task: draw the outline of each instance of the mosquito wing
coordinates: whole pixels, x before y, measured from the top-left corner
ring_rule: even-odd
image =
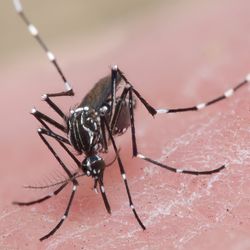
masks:
[[[111,75],[110,75],[100,79],[89,92],[84,98],[80,104],[79,107],[82,107],[87,106],[94,109],[95,110],[99,110],[111,95],[112,89],[112,82]],[[121,78],[119,74],[117,76],[116,85],[116,89],[121,81]]]

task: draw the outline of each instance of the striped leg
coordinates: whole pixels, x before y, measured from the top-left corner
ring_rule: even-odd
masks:
[[[99,178],[95,178],[94,183],[94,190],[98,195],[97,184],[99,184],[99,188],[101,192],[102,198],[106,209],[109,214],[111,214],[111,210],[106,194],[103,182],[103,172]]]
[[[69,140],[55,133],[52,130],[48,130],[44,128],[39,128],[38,131],[39,134],[44,134],[55,139],[59,142],[62,142],[67,144],[70,145],[69,141],[67,141]]]
[[[73,186],[72,191],[68,204],[64,213],[64,214],[59,222],[49,233],[44,236],[40,238],[40,241],[42,241],[50,237],[51,236],[60,228],[64,221],[67,217],[73,200],[77,187],[78,184],[76,180],[73,180]]]
[[[121,159],[119,155],[119,152],[115,143],[113,136],[109,127],[109,125],[104,116],[102,116],[101,119],[103,119],[105,125],[107,129],[109,136],[110,139],[117,157],[119,168],[120,168],[120,172],[124,182],[129,201],[129,205],[133,212],[136,219],[143,230],[147,229],[146,228],[143,224],[137,213],[133,203],[131,195],[128,184],[124,167],[122,163]]]
[[[36,27],[32,24],[31,23],[24,13],[23,10],[20,0],[13,0],[13,3],[15,8],[17,12],[20,16],[21,18],[27,26],[30,33],[37,41],[42,48],[45,52],[50,62],[52,62],[63,81],[64,82],[65,90],[64,92],[63,92],[51,95],[52,96],[58,96],[63,95],[63,93],[66,95],[73,95],[73,91],[71,86],[68,82],[61,69],[58,64],[54,55],[48,48],[42,39],[39,35],[39,33]]]
[[[185,108],[179,108],[171,109],[173,108],[167,109],[156,109],[149,104],[140,94],[132,85],[125,76],[119,68],[118,71],[122,78],[128,85],[132,87],[133,92],[143,104],[150,114],[153,116],[157,114],[176,113],[181,112],[194,111],[198,111],[218,102],[230,97],[237,91],[248,83],[250,82],[250,74],[247,75],[244,80],[237,84],[235,87],[228,90],[224,92],[224,94],[207,102],[201,103],[194,106],[189,107]]]
[[[226,165],[223,165],[215,169],[210,170],[206,171],[204,171],[188,170],[177,168],[171,167],[156,161],[149,158],[141,154],[137,154],[136,157],[137,157],[159,166],[172,172],[179,173],[189,174],[194,175],[208,175],[219,172],[225,168],[226,168]]]
[[[62,125],[53,119],[42,113],[34,108],[32,108],[31,113],[46,129],[50,130],[50,129],[46,123],[46,122],[52,125],[63,132],[66,133],[67,131],[66,127]]]
[[[52,235],[60,228],[64,221],[67,217],[69,212],[70,207],[72,203],[75,193],[78,183],[76,179],[74,177],[72,173],[71,173],[63,162],[52,147],[47,140],[46,140],[44,135],[46,135],[50,136],[50,134],[45,134],[46,130],[45,129],[43,130],[38,130],[38,133],[40,137],[45,144],[57,160],[69,177],[72,180],[73,186],[72,192],[69,200],[68,205],[63,216],[59,222],[54,228],[53,230],[52,230],[46,235],[40,239],[41,241],[45,239],[46,239]],[[70,152],[65,149],[66,147],[58,138],[52,137],[54,138],[59,142],[61,146],[65,146],[63,147],[68,153]]]
[[[180,173],[195,175],[207,175],[215,173],[220,171],[226,167],[225,165],[221,166],[218,168],[207,171],[195,171],[182,169],[171,167],[151,159],[143,155],[138,153],[137,145],[136,141],[135,130],[134,115],[134,111],[132,101],[133,88],[131,86],[129,93],[129,101],[131,125],[132,142],[133,156],[142,159],[159,166],[163,168],[173,172]]]
[[[107,152],[108,150],[108,145],[105,129],[105,125],[103,120],[101,118],[101,132],[103,140],[103,146],[104,152]]]
[[[29,206],[34,204],[43,202],[43,201],[47,200],[52,197],[55,196],[61,192],[64,188],[65,187],[67,186],[68,182],[67,182],[62,185],[55,191],[54,192],[39,199],[28,202],[13,202],[14,205],[25,206]]]
[[[63,148],[75,162],[76,162],[77,166],[81,166],[81,164],[78,160],[69,150],[64,144],[64,142],[59,139],[61,138],[50,130],[48,132],[47,130],[43,128],[39,128],[41,129],[38,129],[38,134],[47,147],[54,156],[64,170],[68,176],[72,181],[74,180],[73,175],[60,158],[55,151],[48,141],[45,139],[45,135],[46,135],[55,139]]]
[[[67,122],[67,116],[62,111],[49,97],[57,95],[58,96],[67,96],[72,95],[70,96],[74,95],[69,93],[70,92],[60,92],[62,93],[50,94],[45,94],[42,96],[42,100],[46,102],[60,117],[65,121],[63,122]]]
[[[112,134],[115,132],[115,127],[118,121],[122,107],[123,102],[125,102],[129,89],[125,86],[125,87],[120,97],[119,98],[120,100],[117,104],[115,108],[114,114],[110,122],[110,127]]]
[[[40,241],[42,241],[50,237],[51,236],[60,228],[64,221],[67,217],[70,209],[71,203],[72,205],[73,198],[75,194],[78,183],[77,182],[74,178],[72,181],[73,182],[73,186],[71,195],[67,206],[63,216],[62,217],[58,224],[47,234],[41,238],[40,237]],[[21,206],[27,206],[42,202],[58,194],[66,187],[69,182],[67,182],[62,185],[55,191],[51,194],[47,195],[44,197],[33,201],[27,202],[13,202],[13,204]]]
[[[46,123],[46,122],[54,126],[60,130],[64,132],[66,132],[67,131],[65,127],[49,117],[33,108],[31,112],[31,114],[45,127],[43,128],[39,128],[38,131],[39,135],[42,134],[46,134],[46,135],[51,137],[54,138],[67,153],[77,165],[79,167],[81,167],[81,163],[80,162],[75,156],[65,145],[65,143],[71,145],[69,141],[65,138],[53,132]],[[72,176],[67,173],[70,179]],[[65,169],[64,170],[67,172]]]
[[[109,214],[111,214],[111,209],[106,195],[104,186],[102,177],[101,176],[98,180],[99,186],[101,193],[105,206],[106,209]]]
[[[42,140],[54,156],[62,167],[69,177],[73,184],[73,187],[71,195],[69,200],[68,205],[63,216],[60,221],[54,228],[53,230],[52,230],[46,235],[40,239],[41,241],[48,238],[49,237],[55,233],[60,227],[63,223],[66,218],[67,218],[69,211],[78,183],[76,179],[74,177],[72,173],[71,173],[63,162],[46,139],[45,140],[44,134],[48,136],[51,136],[52,131],[47,131],[50,132],[48,135],[46,132],[46,129],[39,129],[38,132],[39,135]],[[52,136],[52,137],[56,139],[63,148],[69,153],[69,151],[63,143],[63,142],[60,141],[59,138]]]
[[[157,114],[173,113],[191,111],[198,111],[207,107],[218,102],[230,97],[234,95],[235,92],[245,85],[250,82],[250,74],[248,74],[244,80],[237,84],[234,88],[228,89],[228,90],[224,92],[224,94],[207,102],[202,103],[198,104],[195,106],[183,108],[167,109],[157,109]]]

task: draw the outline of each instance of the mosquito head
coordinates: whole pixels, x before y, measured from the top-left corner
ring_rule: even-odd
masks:
[[[87,176],[98,177],[102,174],[105,167],[105,163],[103,159],[99,156],[97,155],[93,155],[85,158],[82,163],[82,169],[83,171]]]

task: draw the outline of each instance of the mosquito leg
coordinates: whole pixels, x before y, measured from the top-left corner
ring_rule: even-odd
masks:
[[[139,92],[135,90],[133,86],[128,80],[122,71],[118,68],[118,72],[123,80],[124,80],[127,85],[127,88],[132,88],[132,89],[134,93],[142,103],[144,106],[152,116],[156,115],[157,113],[156,109],[149,104],[140,94]]]
[[[48,238],[56,232],[60,227],[63,223],[66,218],[67,218],[71,204],[72,204],[72,202],[78,183],[75,179],[72,180],[73,184],[73,187],[70,199],[67,207],[64,214],[59,223],[55,226],[53,230],[52,230],[46,235],[39,239],[41,241]],[[51,194],[39,199],[33,201],[27,202],[13,202],[13,204],[21,206],[27,206],[42,202],[58,194],[66,187],[69,182],[67,182],[62,185],[55,191]]]
[[[134,119],[134,111],[132,101],[132,87],[129,92],[129,102],[130,112],[131,126],[132,142],[133,156],[142,159],[151,163],[155,165],[157,165],[163,168],[173,172],[180,173],[195,175],[208,175],[219,172],[220,171],[222,170],[227,166],[223,165],[218,168],[206,171],[196,171],[188,170],[177,168],[171,167],[169,166],[156,161],[143,155],[138,153],[137,145],[136,140],[135,124]]]
[[[132,140],[132,144],[133,156],[137,157],[138,153],[136,139],[135,125],[134,116],[134,110],[132,102],[132,88],[130,88],[129,95],[129,102],[130,118],[131,130]]]
[[[42,241],[48,238],[54,234],[61,226],[66,218],[67,218],[72,202],[77,188],[78,183],[74,178],[73,181],[73,186],[70,198],[67,206],[63,216],[62,217],[58,224],[47,234],[41,238],[40,237],[40,241]]]
[[[44,135],[44,131],[40,129],[38,129],[38,134],[47,147],[59,163],[66,173],[71,180],[73,176],[72,174],[60,158],[55,151],[48,141],[46,140]],[[61,144],[59,145],[63,145],[65,146],[62,142],[58,140],[58,138],[55,139]]]
[[[222,95],[211,100],[207,102],[203,102],[198,104],[195,106],[181,108],[167,109],[157,109],[157,114],[172,113],[184,112],[189,111],[198,111],[207,107],[211,105],[233,96],[235,92],[239,90],[240,88],[244,86],[248,83],[250,82],[250,74],[248,75],[247,75],[245,79],[237,84],[234,88],[229,89],[222,94]]]
[[[111,103],[110,120],[110,124],[112,120],[115,112],[116,102],[116,88],[118,76],[118,67],[115,65],[114,65],[111,70],[111,84],[112,82],[111,89]]]
[[[195,175],[209,175],[214,173],[218,173],[219,172],[227,167],[227,165],[223,165],[217,168],[211,170],[203,171],[191,170],[187,170],[179,168],[175,168],[151,159],[141,154],[137,154],[136,158],[137,157],[159,166],[172,172],[179,173]]]
[[[103,141],[103,147],[105,151],[106,153],[108,149],[107,139],[106,134],[104,121],[101,119],[101,130]]]
[[[64,121],[67,121],[67,117],[61,109],[49,98],[50,94],[45,94],[42,96],[42,100],[46,102]]]
[[[52,197],[57,195],[58,194],[66,187],[69,182],[67,182],[62,185],[55,191],[54,192],[39,199],[28,202],[18,202],[14,201],[13,204],[15,205],[24,206],[28,206],[38,203],[40,203]]]
[[[27,26],[30,33],[33,36],[44,51],[46,54],[50,62],[53,64],[64,83],[65,89],[65,91],[59,93],[49,95],[51,96],[55,96],[70,95],[74,95],[71,85],[68,82],[60,67],[57,62],[54,54],[49,50],[47,46],[43,40],[40,36],[38,30],[29,20],[23,11],[23,8],[21,4],[20,0],[13,0],[13,3],[15,8],[17,12],[20,16],[21,18]]]
[[[109,125],[104,116],[102,116],[101,119],[103,119],[106,127],[114,149],[117,156],[118,163],[120,170],[121,175],[124,182],[125,188],[126,186],[126,191],[128,196],[130,208],[131,208],[133,212],[136,219],[143,230],[145,230],[146,229],[138,215],[134,206],[131,195],[128,184],[124,167],[120,158],[118,150],[113,137],[111,131],[109,127]]]
[[[67,148],[63,143],[66,143],[66,139],[56,134],[50,130],[47,130],[43,128],[37,130],[40,137],[49,149],[60,164],[69,177],[69,180],[63,183],[55,192],[40,199],[34,201],[28,202],[14,202],[14,204],[22,206],[26,206],[42,202],[52,197],[53,196],[58,194],[69,182],[69,181],[73,182],[74,186],[78,185],[78,183],[75,179],[75,174],[71,174],[71,173],[63,162],[59,157],[51,146],[46,139],[45,140],[44,134],[53,138],[57,140],[60,144],[66,151],[71,156],[73,155]],[[79,166],[80,162],[76,159],[73,158]]]
[[[65,133],[67,133],[67,128],[59,123],[53,119],[42,113],[34,108],[32,108],[31,113],[46,129],[50,130],[50,129],[46,123],[44,122],[46,122],[52,125],[58,129]]]
[[[60,124],[55,121],[49,117],[45,115],[33,108],[31,112],[34,116],[44,127],[45,128],[42,128],[38,129],[38,133],[42,134],[46,134],[48,136],[52,137],[58,141],[58,142],[70,156],[75,162],[78,165],[76,166],[80,166],[81,165],[77,158],[74,156],[64,144],[65,143],[70,145],[70,142],[65,138],[53,132],[48,126],[45,122],[45,121],[53,125],[64,132],[66,131],[66,128],[65,128]]]
[[[117,104],[115,108],[113,117],[112,118],[110,128],[112,132],[113,132],[117,123],[122,107],[123,103],[126,99],[127,94],[129,90],[127,87],[125,87],[120,97],[120,101]]]
[[[76,164],[79,167],[81,167],[81,163],[80,162],[74,155],[65,145],[64,143],[70,144],[67,139],[64,138],[50,130],[46,130],[45,128],[39,128],[38,131],[38,133],[40,137],[60,164],[66,172],[71,180],[73,178],[72,174],[68,175],[70,174],[64,169],[67,169],[65,165],[58,156],[54,150],[45,138],[44,135],[46,135],[55,139],[60,145],[67,153],[72,159]]]
[[[171,109],[173,108],[167,109],[156,109],[149,104],[140,94],[133,86],[128,80],[122,72],[121,72],[119,68],[118,71],[122,78],[126,83],[132,87],[133,92],[143,104],[150,114],[153,116],[157,114],[174,113],[192,111],[198,111],[218,102],[230,97],[237,91],[248,83],[250,82],[250,74],[247,75],[244,80],[237,84],[235,87],[228,90],[224,92],[224,94],[207,102],[201,103],[194,106],[183,108],[179,108]]]
[[[108,213],[111,214],[111,209],[106,195],[104,186],[103,181],[103,172],[98,179],[97,177],[94,181],[94,189],[96,193],[98,193],[97,188],[97,184],[99,184],[99,188],[101,192],[102,198],[104,202],[105,207]]]
[[[103,181],[101,176],[98,180],[99,186],[101,193],[105,206],[106,209],[109,214],[111,214],[111,209],[106,195],[104,186]]]
[[[70,142],[68,141],[69,140],[57,134],[50,130],[48,130],[44,128],[39,128],[38,130],[40,131],[37,131],[41,134],[44,134],[55,139],[59,142],[59,141],[67,144],[70,145]]]
[[[74,161],[77,165],[79,168],[81,165],[81,164],[77,158],[74,155],[64,144],[65,143],[71,145],[69,141],[65,138],[53,132],[45,122],[45,121],[53,125],[64,132],[68,131],[66,129],[66,128],[49,117],[38,111],[34,108],[33,108],[31,112],[31,114],[45,127],[43,128],[38,129],[38,133],[41,134],[45,134],[57,140],[57,141],[64,149],[68,154]]]
[[[73,187],[71,195],[66,209],[63,216],[59,222],[48,234],[44,236],[40,239],[41,241],[48,238],[52,235],[60,228],[64,221],[67,217],[73,200],[78,183],[74,174],[72,174],[57,154],[50,144],[45,138],[45,134],[46,135],[55,139],[64,149],[71,157],[76,163],[80,167],[80,163],[64,144],[64,143],[68,143],[67,139],[64,138],[56,134],[52,131],[50,129],[46,130],[46,128],[39,128],[38,131],[39,136],[57,160],[68,176],[70,180],[73,184]],[[28,202],[15,202],[13,203],[22,206],[26,205],[30,205],[44,201],[57,194],[69,183],[67,182],[66,182],[51,195],[48,195],[40,199],[34,201]],[[38,117],[35,117],[46,127],[48,127],[43,120]]]
[[[110,119],[110,128],[113,134],[114,130],[114,129],[120,114],[122,106],[122,104],[126,98],[128,92],[128,88],[127,90],[126,86],[122,93],[120,97],[120,101],[115,105],[115,109],[114,110],[113,115]],[[105,129],[105,125],[103,120],[101,118],[101,129],[103,137],[104,144],[104,148],[106,151],[108,147],[107,145],[107,141]],[[100,111],[102,112],[103,107],[101,107]]]
[[[45,138],[44,131],[38,130],[38,133],[40,137],[45,144],[57,160],[61,166],[64,170],[71,180],[73,184],[73,187],[71,195],[69,200],[68,205],[65,211],[63,216],[57,225],[46,235],[40,239],[41,241],[48,238],[52,235],[60,228],[64,221],[67,217],[73,200],[78,183],[76,179],[75,179],[73,175],[66,166],[49,143]],[[54,138],[58,141],[61,146],[69,153],[69,151],[65,145],[57,138],[53,137]]]

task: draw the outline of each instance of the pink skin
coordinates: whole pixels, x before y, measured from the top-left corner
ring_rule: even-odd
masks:
[[[151,118],[139,103],[136,113],[136,125],[139,151],[144,154],[167,164],[182,168],[205,170],[215,168],[225,163],[230,166],[221,173],[210,176],[194,176],[172,173],[139,159],[131,159],[130,131],[118,140],[135,207],[148,230],[142,231],[134,218],[130,209],[122,180],[116,163],[105,171],[105,186],[112,210],[112,216],[106,213],[100,194],[96,196],[92,189],[92,181],[89,177],[81,180],[68,218],[55,235],[41,243],[38,239],[50,231],[63,215],[71,190],[71,186],[62,192],[59,196],[41,204],[28,207],[19,207],[11,205],[12,200],[26,201],[43,196],[47,191],[30,192],[22,188],[22,184],[37,183],[59,166],[42,143],[34,131],[40,126],[27,112],[33,103],[42,111],[55,117],[48,107],[38,99],[41,94],[60,90],[61,85],[55,72],[45,63],[36,63],[36,54],[23,65],[23,60],[9,70],[2,70],[1,77],[3,84],[1,88],[2,95],[1,158],[0,219],[1,223],[0,242],[1,249],[73,249],[178,249],[250,249],[249,187],[250,173],[250,119],[249,86],[244,87],[231,98],[199,112],[163,115]],[[121,41],[115,40],[119,33],[114,32],[107,37],[100,38],[99,44],[90,46],[69,46],[70,53],[60,52],[61,64],[67,76],[72,82],[77,95],[73,98],[64,97],[62,102],[57,100],[66,111],[82,98],[96,80],[108,72],[107,66],[114,62],[118,64],[140,93],[155,107],[185,107],[209,100],[219,95],[243,79],[250,69],[249,1],[229,1],[224,0],[217,3],[208,1],[203,6],[197,2],[190,6],[175,6],[172,15],[165,7],[135,28],[130,28],[130,33]],[[113,41],[114,45],[108,52],[104,41]],[[71,162],[66,157],[66,161],[69,166]]]

